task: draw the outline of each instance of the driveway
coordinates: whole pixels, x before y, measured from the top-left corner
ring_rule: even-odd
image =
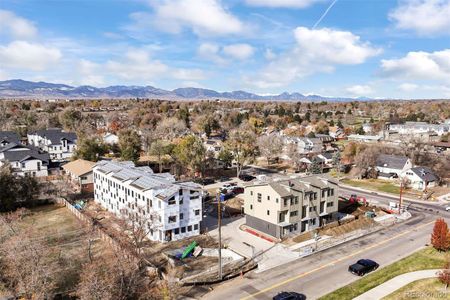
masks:
[[[252,254],[267,250],[275,244],[241,230],[239,227],[245,223],[245,217],[238,216],[240,217],[226,218],[222,219],[222,244],[241,255],[248,257],[252,257]],[[209,215],[204,218],[203,223],[204,227],[208,229],[210,235],[218,240],[217,219]]]

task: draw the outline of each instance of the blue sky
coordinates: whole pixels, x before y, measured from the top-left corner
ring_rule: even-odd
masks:
[[[2,0],[0,4],[0,80],[18,78],[81,85],[107,86],[112,85],[150,85],[167,89],[190,86],[210,88],[220,91],[245,90],[261,94],[274,94],[286,91],[333,96],[396,98],[450,98],[450,0],[206,0],[137,0],[133,1],[93,0],[38,1],[34,0]],[[322,16],[321,22],[314,26]]]

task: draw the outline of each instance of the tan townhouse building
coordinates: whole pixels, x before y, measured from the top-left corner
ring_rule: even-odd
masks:
[[[246,225],[257,230],[275,237],[280,238],[293,233],[298,233],[308,231],[318,227],[328,222],[336,219],[338,206],[338,196],[339,188],[336,180],[323,176],[309,176],[291,179],[260,181],[254,182],[245,187],[244,198],[244,212],[246,215]]]

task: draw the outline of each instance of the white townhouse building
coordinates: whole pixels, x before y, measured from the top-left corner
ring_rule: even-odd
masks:
[[[56,129],[39,130],[33,133],[27,135],[28,141],[29,144],[39,148],[49,153],[51,161],[58,162],[68,161],[72,156],[76,148],[77,139],[77,135],[75,133],[62,131],[61,129],[55,128]]]
[[[150,167],[135,167],[132,162],[100,161],[93,167],[94,191],[94,200],[109,211],[119,216],[128,215],[128,217],[146,221],[149,232],[148,236],[150,240],[162,242],[182,239],[200,234],[200,224],[202,220],[202,191],[200,185],[190,182],[176,182],[173,176],[167,173],[154,174]]]
[[[446,122],[442,124],[431,124],[424,122],[406,122],[403,124],[392,124],[388,125],[388,130],[397,132],[404,135],[412,135],[423,134],[431,132],[435,133],[439,136],[446,134],[450,132],[450,124]]]
[[[31,146],[27,146],[20,144],[14,143],[10,143],[0,148],[0,166],[8,162],[11,166],[14,174],[22,176],[26,175],[35,177],[48,176],[49,155],[46,153],[42,153],[36,148]]]

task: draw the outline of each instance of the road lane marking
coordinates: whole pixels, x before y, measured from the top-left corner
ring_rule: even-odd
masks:
[[[274,289],[311,274],[333,265],[340,262],[366,251],[377,247],[397,238],[412,232],[416,230],[429,225],[435,223],[435,220],[429,222],[415,227],[410,229],[391,237],[361,249],[357,251],[328,263],[324,265],[318,267],[314,269],[300,274],[275,284],[271,286],[261,290],[259,292],[249,295],[245,297],[241,298],[241,300],[246,300],[267,292]]]

